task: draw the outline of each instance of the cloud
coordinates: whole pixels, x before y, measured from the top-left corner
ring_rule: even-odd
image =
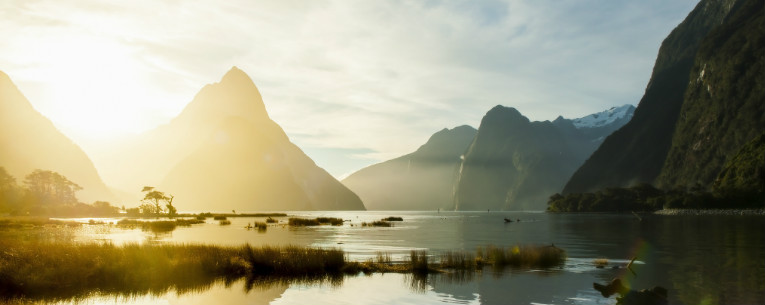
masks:
[[[69,124],[61,105],[81,102],[43,93],[55,82],[88,83],[88,77],[122,77],[122,85],[110,89],[135,100],[127,108],[125,99],[107,100],[102,96],[94,96],[104,109],[119,109],[109,115],[130,115],[130,119],[105,118],[98,124],[141,121],[144,129],[163,123],[178,112],[205,83],[215,82],[233,64],[248,72],[259,87],[271,117],[305,150],[336,150],[351,160],[361,155],[379,160],[411,152],[441,128],[467,124],[477,126],[484,113],[497,104],[515,107],[533,120],[553,119],[558,115],[577,117],[626,103],[637,103],[645,87],[661,40],[690,12],[696,1],[529,1],[223,1],[76,1],[6,1],[0,5],[1,68],[11,75],[40,110],[60,125]],[[61,80],[63,72],[54,66],[72,59],[56,52],[56,48],[67,45],[103,46],[103,51],[117,53],[102,58],[123,63]],[[316,154],[317,162],[338,174],[341,161]],[[105,64],[75,56],[78,66]],[[80,129],[63,126],[77,141]],[[92,87],[81,86],[79,92]]]

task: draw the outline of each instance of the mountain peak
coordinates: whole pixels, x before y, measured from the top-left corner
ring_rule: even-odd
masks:
[[[236,66],[232,66],[225,74],[221,79],[220,83],[252,83],[254,86],[254,83],[251,78],[247,74],[247,73],[240,69]]]
[[[488,124],[488,125],[492,125],[499,124],[503,126],[507,125],[508,126],[524,125],[530,123],[529,119],[524,116],[516,109],[512,107],[506,107],[501,105],[497,105],[487,112],[487,113],[482,120],[480,129]]]

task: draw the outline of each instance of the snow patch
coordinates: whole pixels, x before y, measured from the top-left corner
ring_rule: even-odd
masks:
[[[624,118],[631,119],[635,109],[635,107],[629,104],[618,107],[613,107],[607,110],[580,118],[571,120],[575,127],[579,129],[584,128],[591,128],[605,126],[611,124],[620,119]]]

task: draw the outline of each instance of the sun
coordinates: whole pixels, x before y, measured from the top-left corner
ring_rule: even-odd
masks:
[[[137,133],[148,128],[142,110],[157,102],[146,89],[148,87],[141,73],[141,67],[145,67],[137,56],[136,50],[119,41],[84,36],[63,38],[46,42],[41,48],[49,51],[39,53],[40,66],[28,77],[40,83],[39,98],[44,99],[36,104],[41,112],[52,120],[63,131],[74,136],[94,139],[111,137],[118,134]]]

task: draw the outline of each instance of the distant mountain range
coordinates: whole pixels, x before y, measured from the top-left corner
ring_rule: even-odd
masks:
[[[718,194],[748,194],[736,198],[765,198],[765,54],[765,13],[762,0],[701,0],[693,11],[662,43],[650,80],[637,109],[629,104],[575,119],[558,118],[553,121],[533,122],[511,107],[497,106],[488,111],[477,130],[467,125],[439,131],[415,152],[361,169],[339,183],[291,142],[280,126],[270,119],[257,87],[245,73],[234,66],[219,82],[205,86],[178,116],[167,124],[133,138],[108,143],[109,153],[99,157],[100,171],[120,190],[136,196],[116,204],[137,203],[143,186],[153,186],[174,196],[180,210],[357,210],[365,208],[391,210],[543,210],[552,193],[576,194],[641,184],[632,191],[653,190],[647,183],[666,190],[713,190]],[[113,200],[113,193],[105,186],[89,157],[75,144],[58,131],[52,123],[35,110],[6,74],[0,73],[0,165],[19,180],[36,169],[57,171],[84,188],[78,195],[81,201]],[[621,192],[612,191],[601,194],[610,200]]]
[[[477,132],[472,126],[460,126],[452,129],[444,129],[433,134],[426,143],[417,150],[409,154],[364,168],[345,178],[342,182],[361,197],[367,209],[372,210],[453,210],[453,190],[457,177],[457,170],[461,161],[461,157]]]
[[[113,201],[114,196],[104,184],[92,162],[81,148],[60,132],[50,121],[37,111],[33,107],[6,74],[0,71],[0,167],[4,167],[9,174],[15,177],[18,183],[22,183],[25,176],[29,174],[36,169],[56,171],[84,189],[76,194],[80,200],[89,203],[99,200]]]
[[[606,136],[630,120],[635,108],[630,105],[626,105],[572,120],[559,117],[553,122],[531,122],[515,109],[497,105],[485,115],[478,130],[468,126],[463,126],[439,131],[415,152],[359,170],[342,182],[360,196],[368,209],[393,210],[487,210],[543,210],[548,196],[559,191],[571,174],[598,146]]]
[[[608,187],[627,187],[640,182],[649,183],[665,189],[713,188],[725,185],[733,190],[738,187],[759,189],[758,193],[765,193],[765,155],[761,154],[765,124],[765,14],[762,1],[747,0],[735,1],[702,0],[680,25],[671,32],[660,48],[651,78],[632,121],[608,137],[600,147],[570,179],[563,190],[564,194],[591,192]]]
[[[570,176],[600,144],[604,138],[630,120],[635,108],[630,104],[578,119],[570,120],[559,117],[554,121],[532,122],[515,109],[501,106],[494,107],[483,118],[477,134],[465,154],[458,173],[454,196],[454,209],[462,210],[545,210],[548,196],[560,191]]]

